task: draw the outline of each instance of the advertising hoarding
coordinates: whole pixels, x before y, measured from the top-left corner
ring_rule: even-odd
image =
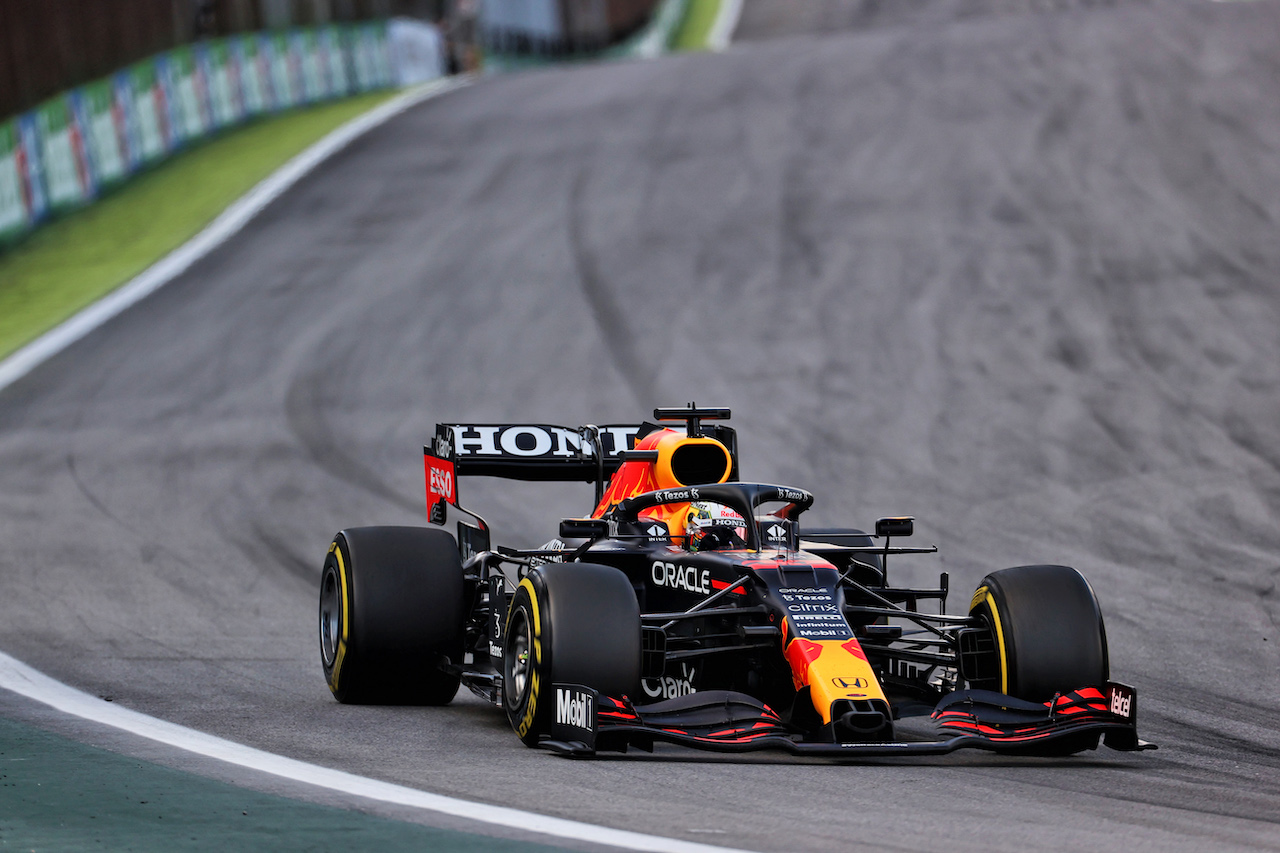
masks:
[[[398,74],[385,21],[246,34],[179,47],[124,68],[109,77],[81,86],[0,124],[0,243],[10,242],[49,216],[88,203],[102,190],[121,183],[186,144],[265,113],[393,86],[399,77],[416,82],[431,77],[436,64],[416,56],[413,74]]]
[[[44,182],[49,208],[53,211],[58,212],[83,203],[93,196],[93,189],[84,137],[71,105],[71,94],[67,93],[44,103],[34,111],[37,129],[42,146],[41,154]]]
[[[24,172],[25,168],[24,158],[20,150],[20,141],[16,119],[0,124],[0,241],[26,230],[31,225],[26,198]]]

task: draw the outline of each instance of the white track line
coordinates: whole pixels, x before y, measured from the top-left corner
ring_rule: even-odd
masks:
[[[66,713],[211,758],[302,783],[393,804],[407,806],[564,839],[571,839],[631,850],[677,853],[736,853],[730,849],[603,827],[433,794],[279,756],[149,716],[94,697],[51,678],[0,651],[0,686]],[[294,158],[242,197],[194,238],[109,295],[0,362],[0,389],[7,387],[46,360],[159,289],[243,228],[249,221],[296,182],[361,135],[421,102],[463,84],[447,79],[416,88],[342,126]]]
[[[276,755],[155,718],[97,698],[55,680],[0,651],[0,687],[69,714],[214,759],[305,784],[401,806],[406,806],[562,839],[581,841],[630,850],[669,853],[747,853],[737,850],[604,827],[498,806],[471,802],[372,779]],[[521,749],[512,738],[513,748]]]
[[[719,10],[707,37],[707,46],[711,51],[722,52],[728,48],[734,31],[738,23],[742,9],[742,0],[720,0]]]
[[[465,84],[465,80],[446,78],[416,87],[341,126],[296,156],[234,203],[197,235],[127,283],[0,362],[0,390],[6,388],[41,364],[122,312],[161,288],[239,231],[257,214],[306,175],[360,136],[419,103]]]

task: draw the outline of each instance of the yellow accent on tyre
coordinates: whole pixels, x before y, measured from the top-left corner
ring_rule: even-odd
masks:
[[[989,613],[994,631],[1001,673],[1001,685],[1000,692],[1007,694],[1009,689],[1009,668],[1007,650],[1000,615],[993,596],[989,588],[985,585],[978,587],[971,601],[971,611],[981,605],[985,604]]]
[[[535,589],[529,578],[524,578],[519,586],[526,589],[530,602],[529,607],[533,620],[533,635],[532,640],[533,660],[528,679],[528,699],[524,715],[517,729],[517,735],[522,738],[528,734],[533,725],[537,709],[540,682],[539,671],[542,660],[540,610]]]
[[[337,691],[339,687],[341,670],[348,643],[348,636],[349,616],[347,611],[349,606],[347,573],[341,550],[336,541],[331,545],[330,552],[334,554],[338,567],[341,601],[341,632],[331,672],[330,686],[332,691]]]

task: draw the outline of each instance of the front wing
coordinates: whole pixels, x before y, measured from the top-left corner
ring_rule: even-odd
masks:
[[[656,741],[719,752],[734,753],[761,750],[781,750],[795,755],[846,758],[943,755],[962,749],[1031,755],[1064,755],[1098,747],[1099,741],[1119,752],[1157,748],[1136,737],[1136,691],[1125,685],[1112,682],[1059,695],[1047,703],[1032,703],[989,691],[957,691],[941,701],[930,717],[944,730],[957,733],[948,739],[893,742],[839,742],[804,740],[770,708],[752,697],[727,691],[709,691],[638,707],[623,699],[608,697],[580,685],[554,684],[556,711],[551,738],[540,745],[568,757],[589,757],[600,751],[625,751],[629,747],[651,750]]]

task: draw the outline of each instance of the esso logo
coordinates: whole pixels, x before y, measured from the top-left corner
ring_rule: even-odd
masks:
[[[432,493],[446,497],[451,498],[453,491],[453,473],[447,470],[433,467],[430,470],[430,488]]]

